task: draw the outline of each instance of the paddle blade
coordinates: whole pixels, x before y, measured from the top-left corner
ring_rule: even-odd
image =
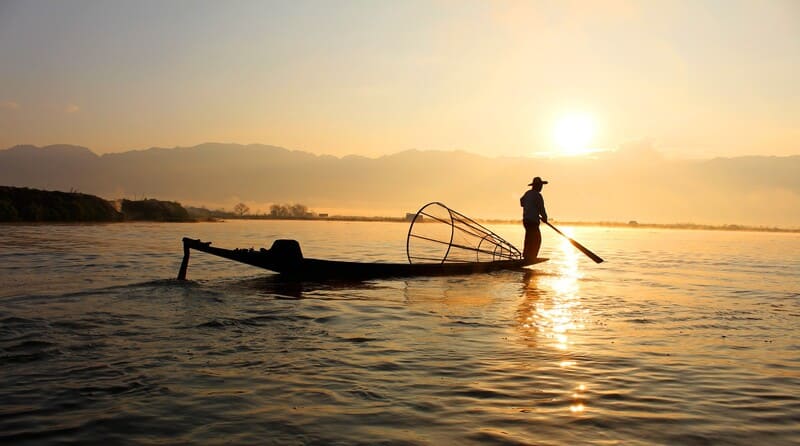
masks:
[[[586,255],[595,262],[599,264],[603,262],[604,260],[578,242],[574,240],[570,237],[565,234],[557,228],[548,222],[545,222],[546,224],[559,234],[566,238],[569,242],[579,250]]]
[[[568,237],[568,239],[572,245],[576,247],[579,250],[586,255],[595,262],[599,264],[603,262],[604,260],[588,249],[576,241]]]

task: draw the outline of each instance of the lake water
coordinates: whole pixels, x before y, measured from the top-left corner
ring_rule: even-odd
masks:
[[[509,271],[473,276],[398,279],[345,283],[284,283],[267,272],[193,252],[186,283],[174,280],[181,260],[183,235],[209,240],[222,247],[268,247],[275,238],[298,238],[307,257],[367,261],[404,261],[407,225],[396,223],[251,221],[221,223],[74,225],[0,225],[0,442],[8,444],[659,444],[800,444],[800,234],[569,227],[575,238],[607,260],[597,266],[545,227],[542,256],[552,259],[526,272]],[[519,246],[524,235],[518,225],[496,225],[492,229]]]

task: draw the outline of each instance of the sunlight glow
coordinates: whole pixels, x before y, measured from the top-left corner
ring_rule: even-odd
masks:
[[[585,411],[585,407],[582,403],[578,403],[570,406],[570,411],[573,413],[581,413]]]
[[[546,345],[559,351],[561,358],[556,364],[563,369],[576,367],[578,362],[570,357],[573,341],[571,336],[585,329],[585,320],[580,298],[580,280],[583,276],[579,266],[580,255],[570,243],[566,242],[560,245],[561,253],[552,263],[556,266],[556,274],[548,275],[530,274],[525,277],[523,289],[523,302],[517,314],[519,327],[525,340],[533,347],[540,348],[539,342],[545,341]],[[564,395],[563,401],[568,403],[567,409],[573,416],[583,416],[589,410],[586,393],[587,385],[579,382]],[[572,234],[573,228],[568,227],[564,230]]]
[[[539,331],[539,335],[551,340],[556,349],[566,352],[570,347],[570,333],[585,328],[580,314],[579,281],[581,274],[579,268],[579,253],[567,242],[561,246],[563,253],[562,260],[558,265],[558,275],[552,276],[538,283],[548,285],[554,293],[551,301],[545,301],[538,299],[530,301],[530,306],[526,306],[520,316],[519,327],[529,330]],[[560,367],[569,367],[574,366],[575,362],[568,359],[564,359],[559,363]],[[565,232],[572,229],[565,227]]]
[[[583,413],[586,409],[584,402],[584,396],[580,393],[586,390],[585,384],[581,384],[577,386],[577,391],[572,394],[573,403],[569,407],[570,412],[576,414]]]
[[[556,123],[553,135],[556,144],[564,155],[572,156],[586,154],[592,151],[589,146],[595,136],[596,128],[595,121],[590,115],[584,114],[570,114],[559,119]]]
[[[573,342],[580,341],[579,333],[586,329],[586,311],[582,309],[582,302],[580,288],[583,275],[580,266],[581,255],[567,240],[554,247],[560,254],[551,260],[555,268],[555,274],[542,275],[531,273],[525,276],[523,284],[523,301],[517,314],[518,327],[526,343],[536,348],[541,348],[542,342],[559,352],[559,359],[555,364],[562,369],[578,368],[578,361],[572,357]],[[567,409],[573,416],[584,416],[590,409],[586,383],[576,382],[562,397]],[[571,227],[565,227],[564,232],[571,235],[576,231]]]

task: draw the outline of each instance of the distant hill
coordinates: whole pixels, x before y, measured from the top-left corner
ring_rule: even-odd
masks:
[[[238,202],[246,202],[253,211],[266,211],[271,203],[300,202],[319,212],[395,216],[414,211],[428,201],[441,201],[475,218],[519,218],[518,200],[535,174],[551,181],[544,192],[550,215],[563,220],[616,221],[717,224],[774,225],[800,228],[800,156],[721,158],[706,160],[668,160],[648,148],[629,148],[588,158],[491,158],[460,151],[407,151],[377,158],[320,156],[273,146],[208,143],[186,148],[154,148],[99,156],[84,147],[62,145],[42,147],[18,146],[0,151],[0,184],[50,189],[77,190],[110,198],[160,197],[192,205],[232,208]]]

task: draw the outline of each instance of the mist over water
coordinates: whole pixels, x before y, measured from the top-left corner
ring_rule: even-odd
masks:
[[[506,271],[486,275],[379,280],[350,283],[286,283],[267,272],[193,252],[186,282],[174,281],[182,255],[182,236],[209,240],[222,247],[268,247],[275,238],[298,238],[306,257],[368,261],[404,261],[407,226],[399,223],[239,221],[222,223],[75,225],[3,225],[0,237],[0,442],[19,444],[92,443],[143,444],[378,444],[797,444],[800,440],[800,344],[800,234],[568,227],[575,238],[607,260],[597,266],[545,227],[542,256],[552,259],[528,271]],[[516,245],[522,244],[522,225],[498,225],[491,228]]]

